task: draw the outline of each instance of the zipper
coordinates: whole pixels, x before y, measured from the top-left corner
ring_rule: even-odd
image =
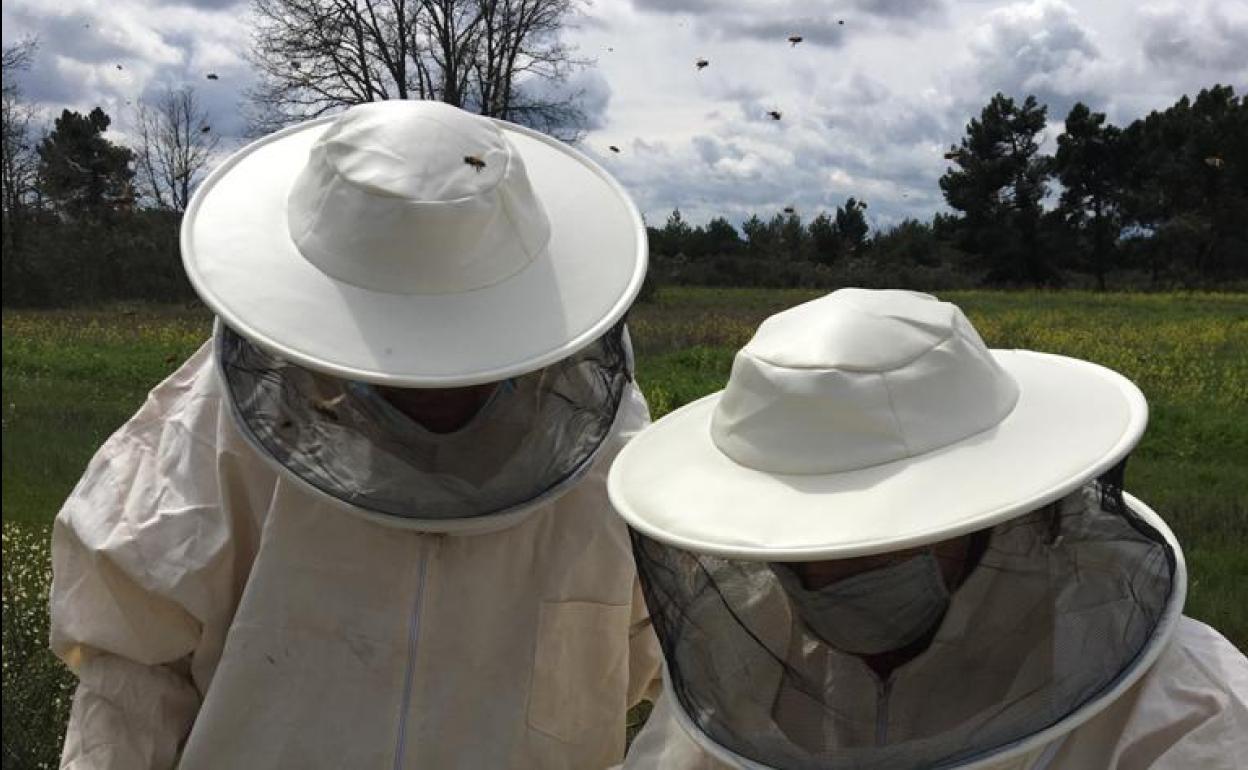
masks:
[[[418,583],[410,614],[408,634],[408,649],[405,670],[403,695],[401,701],[398,727],[394,757],[393,770],[402,770],[405,750],[407,724],[413,692],[422,613],[429,561],[432,556],[431,552],[440,538],[418,536],[417,541],[420,546],[420,555],[417,570]]]

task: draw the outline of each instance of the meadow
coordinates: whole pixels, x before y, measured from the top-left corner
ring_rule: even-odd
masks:
[[[1170,524],[1183,544],[1191,574],[1186,613],[1214,625],[1243,650],[1248,648],[1248,371],[1248,294],[1150,294],[960,291],[940,294],[964,308],[990,347],[1034,349],[1085,358],[1120,371],[1140,385],[1150,403],[1150,426],[1127,468],[1127,489],[1152,505]],[[49,567],[46,544],[49,523],[98,445],[140,406],[148,390],[175,369],[209,334],[212,316],[199,306],[118,305],[95,309],[7,312],[3,313],[3,391],[4,767],[35,766],[51,755],[65,717],[71,680],[44,648]],[[665,287],[654,301],[634,308],[630,320],[640,382],[656,417],[723,386],[735,351],[768,314],[819,295],[813,291]],[[23,742],[35,763],[10,764],[9,750]]]

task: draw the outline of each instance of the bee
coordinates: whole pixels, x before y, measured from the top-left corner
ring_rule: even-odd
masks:
[[[709,65],[709,61],[704,58],[697,59],[695,64],[696,68],[700,71]]]
[[[468,165],[473,167],[478,173],[486,167],[486,163],[479,157],[472,155],[467,155],[463,157],[463,162]]]
[[[215,73],[209,73],[205,76],[209,80],[215,81],[219,80],[219,76]]]
[[[845,24],[844,20],[838,20],[838,25],[844,26],[843,25]]]
[[[800,35],[792,35],[787,38],[793,48],[794,47],[803,41],[803,37]]]
[[[787,206],[782,209],[785,214],[792,215],[795,213],[795,208],[792,206]]]
[[[614,153],[620,153],[620,150],[618,146],[613,145],[609,145],[609,150],[613,152]]]
[[[767,111],[767,115],[776,121],[781,120],[782,114],[780,111],[777,110]]]
[[[1222,168],[1224,165],[1224,161],[1221,157],[1215,156],[1211,156],[1204,159],[1205,164],[1212,168]]]
[[[959,153],[956,151],[951,151],[944,153],[944,159],[949,160],[955,160],[959,157]]]
[[[313,410],[325,417],[335,422],[338,422],[338,415],[335,409],[346,397],[346,393],[342,393],[330,399],[313,399],[312,404]]]
[[[211,127],[207,125],[201,127],[201,133],[208,133],[211,131]]]

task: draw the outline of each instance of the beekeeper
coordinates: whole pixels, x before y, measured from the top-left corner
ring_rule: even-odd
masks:
[[[626,527],[609,511],[605,469],[622,444],[649,419],[632,379],[631,351],[622,318],[640,287],[647,263],[643,224],[628,196],[610,176],[579,153],[538,133],[432,102],[392,101],[361,106],[273,134],[237,152],[204,182],[187,211],[181,236],[186,272],[217,318],[215,337],[154,391],[139,412],[104,444],[55,521],[53,537],[52,648],[80,678],[63,752],[63,768],[247,768],[593,768],[613,764],[623,756],[625,711],[657,673],[659,657],[636,583]]]
[[[920,293],[845,289],[770,317],[736,357],[727,388],[660,419],[624,449],[609,474],[610,497],[633,528],[639,574],[665,657],[665,694],[628,755],[628,768],[934,768],[1054,769],[1235,768],[1248,758],[1248,660],[1217,632],[1181,615],[1186,577],[1182,552],[1167,526],[1147,505],[1121,490],[1124,462],[1144,431],[1148,412],[1142,393],[1123,376],[1090,362],[1027,351],[989,350],[957,307]]]

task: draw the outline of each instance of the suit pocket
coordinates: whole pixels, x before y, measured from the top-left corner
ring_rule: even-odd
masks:
[[[621,731],[628,683],[628,649],[630,606],[579,601],[543,602],[540,609],[533,675],[528,708],[528,724],[534,729],[567,743],[575,743],[601,735],[603,729]]]

